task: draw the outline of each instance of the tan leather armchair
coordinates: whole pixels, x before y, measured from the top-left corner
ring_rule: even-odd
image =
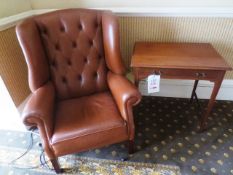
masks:
[[[141,96],[135,86],[125,78],[125,68],[122,61],[119,44],[119,31],[117,18],[109,11],[102,11],[82,9],[68,9],[53,12],[33,17],[26,20],[17,26],[16,30],[18,38],[27,62],[29,77],[29,84],[32,94],[23,112],[23,121],[26,125],[31,127],[35,126],[38,127],[44,150],[51,161],[57,173],[61,172],[57,159],[60,156],[90,149],[128,140],[132,149],[132,145],[134,138],[134,123],[132,109],[133,106],[140,102]]]

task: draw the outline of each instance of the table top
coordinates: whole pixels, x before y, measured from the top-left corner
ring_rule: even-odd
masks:
[[[131,62],[131,67],[163,68],[192,69],[216,70],[233,70],[228,64],[209,43],[167,43],[145,42],[136,42]]]

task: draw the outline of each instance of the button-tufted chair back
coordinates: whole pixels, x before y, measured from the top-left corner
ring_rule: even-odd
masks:
[[[125,68],[120,55],[119,34],[117,19],[110,11],[105,11],[82,9],[64,9],[33,17],[26,20],[18,26],[17,35],[25,56],[28,68],[29,78],[29,86],[32,92],[51,80],[53,82],[56,92],[56,97],[61,100],[89,95],[98,92],[106,91],[108,89],[107,80],[107,71],[109,70],[114,73],[123,75],[125,72]]]
[[[48,61],[51,79],[55,86],[57,93],[57,97],[60,99],[72,98],[106,90],[107,86],[106,79],[106,72],[107,70],[104,57],[104,52],[102,36],[102,23],[101,14],[99,11],[77,10],[71,10],[67,11],[61,11],[58,13],[53,13],[35,18],[36,25],[38,28]]]

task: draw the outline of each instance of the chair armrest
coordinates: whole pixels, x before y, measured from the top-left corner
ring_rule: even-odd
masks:
[[[51,137],[53,129],[53,125],[54,105],[54,101],[55,97],[54,88],[52,84],[53,83],[47,83],[35,91],[30,98],[26,104],[23,111],[22,115],[23,123],[28,126],[37,126],[39,129],[40,133],[42,137],[47,137],[48,140]]]
[[[115,74],[111,72],[109,72],[107,77],[108,85],[113,96],[115,100],[121,114],[124,119],[125,120],[129,122],[133,122],[133,117],[131,114],[132,106],[133,106],[139,103],[141,99],[141,95],[136,87],[125,77],[124,76]]]
[[[134,127],[135,129],[134,122],[132,108],[132,106],[134,106],[139,103],[141,99],[141,95],[136,87],[127,79],[124,76],[115,74],[111,72],[108,72],[107,80],[108,84],[109,87],[114,99],[115,99],[116,103],[121,114],[124,119],[127,123],[128,127],[129,140],[133,140],[134,138]]]

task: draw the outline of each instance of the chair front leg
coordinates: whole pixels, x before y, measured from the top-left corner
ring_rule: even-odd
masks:
[[[50,160],[53,166],[55,171],[57,174],[62,173],[62,169],[61,169],[57,158]]]
[[[133,154],[134,152],[134,140],[129,140],[128,143],[128,152],[129,154]]]

